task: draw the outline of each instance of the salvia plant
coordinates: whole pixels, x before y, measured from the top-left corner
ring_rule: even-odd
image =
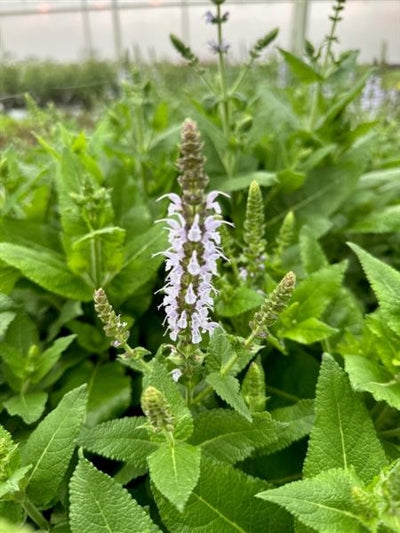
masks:
[[[306,41],[303,57],[278,49],[285,66],[285,83],[276,83],[274,67],[262,62],[262,53],[278,34],[275,29],[254,43],[244,66],[231,65],[224,30],[230,19],[228,2],[213,0],[202,21],[217,31],[210,46],[218,61],[205,68],[191,49],[176,37],[170,39],[189,65],[173,90],[158,76],[127,68],[118,99],[98,112],[90,127],[80,127],[55,109],[43,110],[27,95],[29,134],[26,143],[9,143],[0,160],[0,527],[3,532],[105,533],[192,532],[196,533],[397,532],[400,528],[400,166],[396,136],[386,125],[396,123],[396,111],[387,106],[362,111],[364,86],[371,73],[356,66],[356,52],[336,53],[337,31],[346,6],[343,0],[334,1],[329,34],[319,47]],[[184,79],[191,85],[190,94],[178,91]]]

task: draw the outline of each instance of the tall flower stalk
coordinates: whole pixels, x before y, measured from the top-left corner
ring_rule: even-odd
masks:
[[[201,343],[203,333],[212,333],[218,324],[210,319],[210,314],[213,304],[213,296],[215,292],[212,281],[217,272],[217,260],[223,256],[220,246],[221,239],[218,229],[224,222],[220,217],[221,209],[216,199],[222,193],[214,191],[205,193],[209,180],[204,171],[205,158],[202,153],[203,146],[197,126],[192,120],[188,119],[183,123],[181,135],[181,153],[178,163],[180,174],[178,182],[182,190],[181,195],[173,193],[167,194],[159,199],[168,198],[170,202],[168,209],[168,218],[161,220],[167,223],[169,247],[164,253],[166,260],[166,283],[163,289],[164,297],[162,302],[166,315],[167,330],[172,341],[178,341],[185,345]]]

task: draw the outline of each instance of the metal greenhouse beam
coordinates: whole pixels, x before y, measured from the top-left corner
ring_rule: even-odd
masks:
[[[303,54],[304,44],[306,37],[308,17],[309,0],[294,0],[293,11],[292,23],[291,44],[291,50],[294,55],[300,56]]]

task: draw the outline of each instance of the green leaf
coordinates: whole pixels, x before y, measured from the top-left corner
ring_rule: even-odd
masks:
[[[70,517],[72,533],[156,533],[161,531],[152,521],[147,513],[130,495],[127,490],[106,474],[97,470],[87,459],[80,459],[76,469],[70,481]]]
[[[158,492],[153,488],[157,505],[163,522],[171,533],[271,533],[284,532],[292,530],[290,517],[273,505],[267,505],[253,497],[260,491],[267,488],[266,482],[246,475],[225,463],[217,463],[202,457],[200,478],[189,499],[184,511],[181,513]]]
[[[143,391],[149,386],[157,388],[164,396],[170,406],[171,412],[175,419],[174,438],[182,440],[186,440],[193,433],[193,421],[191,413],[186,404],[180,391],[174,382],[171,376],[163,365],[158,360],[154,359],[151,363],[153,368],[151,372],[143,377]]]
[[[370,75],[369,71],[363,74],[360,78],[359,81],[355,83],[352,89],[345,92],[334,104],[330,106],[326,114],[322,116],[318,122],[316,129],[320,129],[325,127],[339,115],[357,96],[363,90],[365,82]]]
[[[310,274],[328,266],[328,262],[322,249],[309,227],[305,225],[301,229],[299,237],[299,241],[300,253],[302,264],[306,273]]]
[[[301,224],[307,224],[313,231],[317,230],[321,224],[321,220],[325,221],[331,215],[337,211],[343,203],[354,193],[359,179],[370,159],[371,147],[374,140],[374,136],[370,135],[364,137],[359,141],[351,146],[341,157],[339,161],[312,169],[308,174],[307,179],[303,187],[288,195],[285,202],[294,212],[297,221]]]
[[[94,425],[119,415],[128,408],[131,400],[131,381],[129,376],[125,375],[125,368],[116,362],[112,362],[104,365],[97,365],[92,373],[88,388],[88,394],[87,417],[86,421],[88,425]]]
[[[206,381],[222,399],[248,420],[251,421],[251,415],[249,410],[245,403],[245,402],[239,391],[240,387],[239,381],[234,377],[230,375],[223,375],[219,372],[213,372],[207,376]]]
[[[57,407],[50,413],[43,420],[31,434],[21,452],[22,465],[32,464],[33,468],[29,476],[27,493],[34,504],[45,505],[54,497],[67,469],[75,447],[77,437],[85,414],[87,394],[85,384],[67,393]]]
[[[179,511],[183,511],[186,503],[199,478],[200,472],[200,449],[183,442],[176,441],[169,443],[164,443],[154,452],[148,458],[151,479],[157,488]]]
[[[9,478],[4,481],[0,481],[0,501],[6,499],[13,499],[11,498],[5,498],[6,496],[10,496],[21,490],[22,481],[26,478],[28,473],[32,467],[31,465],[28,465],[17,469],[13,472]]]
[[[400,232],[400,205],[396,205],[392,206],[388,206],[381,209],[376,209],[364,217],[363,217],[348,229],[353,233],[379,233]]]
[[[78,439],[79,445],[88,450],[95,453],[114,460],[123,461],[132,466],[139,468],[147,467],[147,457],[158,448],[158,444],[149,440],[149,436],[148,431],[145,426],[146,422],[145,417],[131,417],[108,421],[91,428],[84,428],[81,433]]]
[[[115,277],[107,288],[110,298],[117,301],[122,301],[126,299],[151,279],[156,273],[160,265],[164,260],[162,255],[154,256],[157,253],[164,250],[168,247],[166,232],[159,223],[135,238],[131,241],[127,247],[127,258],[123,267],[119,273]]]
[[[341,286],[342,281],[347,264],[345,261],[337,264],[328,266],[310,274],[306,279],[297,284],[290,301],[289,307],[280,314],[280,320],[283,325],[283,329],[291,326],[294,320],[301,322],[309,318],[319,318]]]
[[[45,248],[39,249],[34,249],[10,243],[0,243],[0,255],[6,263],[20,270],[24,276],[49,291],[68,298],[85,301],[91,300],[92,296],[92,288],[87,285],[84,281],[69,271],[66,265],[66,261],[62,255]]]
[[[30,392],[14,396],[5,401],[4,405],[11,416],[17,415],[21,417],[26,424],[31,424],[40,418],[44,411],[48,396],[48,394],[44,392]]]
[[[301,400],[292,405],[276,409],[271,412],[272,419],[281,424],[276,441],[271,443],[268,447],[261,451],[263,455],[269,455],[277,451],[284,449],[292,443],[301,439],[310,433],[312,429],[315,417],[314,412],[314,400]]]
[[[287,329],[280,330],[277,334],[281,337],[293,340],[303,344],[311,344],[329,337],[338,332],[338,330],[327,325],[316,318],[312,317],[298,323],[294,326]]]
[[[311,83],[319,81],[323,79],[321,75],[317,72],[309,65],[296,56],[280,48],[278,48],[279,51],[292,72],[298,79],[304,83]]]
[[[226,294],[220,299],[217,301],[216,310],[221,317],[231,317],[236,316],[256,308],[260,306],[264,299],[262,295],[255,291],[246,287],[242,286],[234,289],[232,293],[228,295]]]
[[[16,305],[13,300],[4,294],[2,294],[0,290],[0,340],[6,332],[9,325],[13,321],[17,314],[16,309]]]
[[[213,180],[213,188],[226,192],[230,192],[247,189],[254,179],[261,186],[269,187],[278,183],[278,181],[276,173],[261,171],[257,171],[246,174],[242,174],[228,179],[225,177],[217,178]]]
[[[281,192],[284,194],[294,191],[298,189],[303,185],[306,178],[306,174],[294,170],[289,168],[287,168],[278,172],[277,176],[280,187]]]
[[[347,243],[356,254],[361,264],[371,286],[378,301],[384,317],[389,326],[396,334],[400,335],[400,315],[399,311],[400,293],[400,273],[385,263],[374,257],[357,245],[352,243]]]
[[[236,412],[225,409],[214,409],[200,414],[195,421],[195,430],[190,440],[192,444],[200,445],[201,449],[217,460],[233,464],[250,456],[255,450],[275,444],[281,432],[286,425],[273,420],[270,414],[265,412],[253,414],[253,421],[249,422]]]
[[[21,525],[13,523],[5,518],[1,517],[0,518],[0,531],[2,531],[8,533],[32,533],[33,531],[30,526],[26,525],[21,526]]]
[[[222,328],[217,328],[211,335],[207,351],[206,364],[207,369],[211,372],[220,370],[225,365],[226,365],[235,354],[231,343],[227,335]]]
[[[61,337],[55,340],[53,344],[47,349],[41,353],[37,361],[36,360],[35,371],[30,376],[30,381],[33,383],[37,383],[43,379],[46,375],[53,367],[60,358],[63,352],[66,350],[76,337],[76,335],[68,335],[70,336]]]
[[[352,497],[352,488],[362,485],[354,474],[346,470],[333,469],[321,473],[314,478],[290,483],[278,488],[261,492],[256,496],[270,502],[275,503],[285,508],[306,525],[321,533],[335,533],[339,532],[368,533],[370,529],[365,524],[357,509]]]
[[[385,401],[394,408],[400,410],[400,382],[394,378],[384,367],[377,362],[371,360],[366,357],[355,355],[345,355],[345,366],[346,370],[349,375],[351,383],[354,389],[358,391],[366,391],[372,394],[376,401]]]
[[[363,481],[368,482],[386,463],[384,452],[376,435],[374,427],[368,412],[358,396],[351,388],[348,378],[344,372],[330,355],[324,354],[319,376],[315,404],[316,416],[314,426],[311,433],[304,468],[305,477],[310,477],[325,470],[342,467],[348,470],[352,466]]]

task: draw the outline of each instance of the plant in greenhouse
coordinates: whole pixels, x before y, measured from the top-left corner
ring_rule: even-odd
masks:
[[[331,30],[320,48],[306,43],[304,58],[279,50],[289,72],[287,86],[279,88],[266,81],[269,64],[250,68],[260,47],[241,68],[228,64],[229,52],[222,31],[229,18],[226,1],[213,1],[204,21],[217,30],[215,78],[181,42],[176,42],[213,93],[204,97],[204,84],[192,81],[190,103],[178,91],[187,72],[180,69],[177,86],[168,87],[161,66],[155,83],[137,70],[126,76],[119,98],[98,113],[93,129],[82,130],[58,111],[43,111],[28,99],[36,144],[9,144],[0,161],[0,530],[7,532],[96,533],[194,532],[290,533],[294,531],[397,532],[400,528],[400,307],[400,165],[396,144],[375,134],[396,118],[379,109],[373,123],[355,110],[364,82],[353,53],[335,54],[337,27],[345,2],[335,1]]]

